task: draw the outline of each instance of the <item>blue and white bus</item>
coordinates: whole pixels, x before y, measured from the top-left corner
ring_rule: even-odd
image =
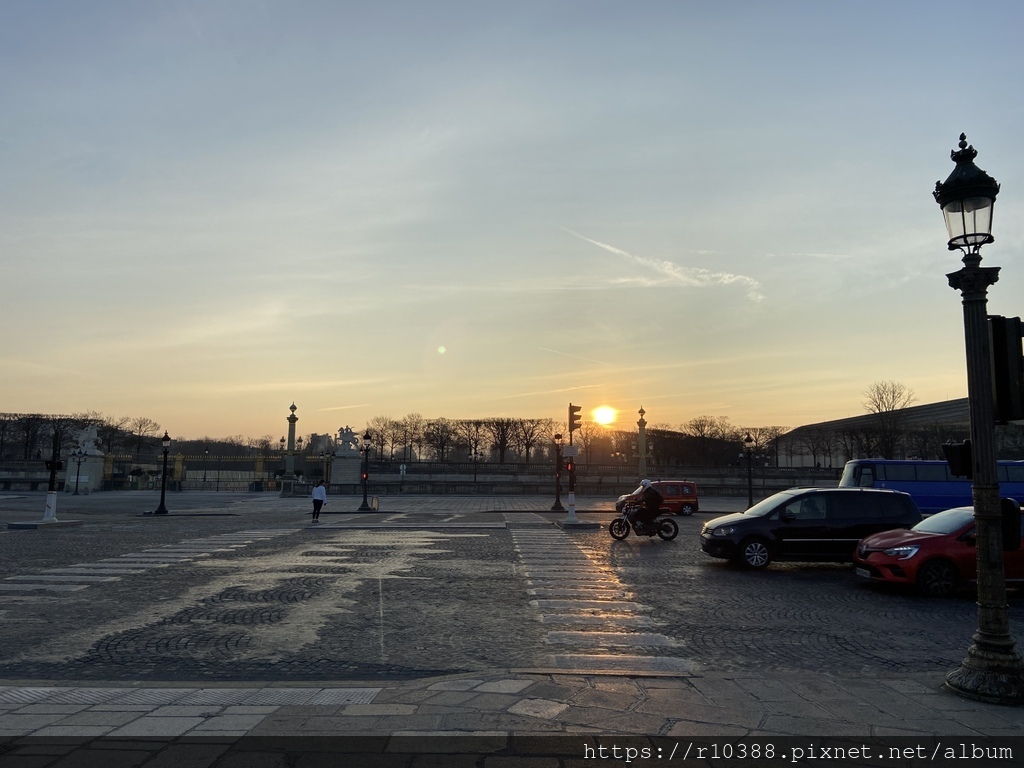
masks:
[[[908,460],[854,459],[846,463],[839,485],[843,487],[868,487],[898,490],[910,494],[924,516],[959,506],[969,506],[973,505],[971,480],[951,475],[947,462],[940,460]],[[997,472],[1001,498],[1010,497],[1024,504],[1024,461],[999,461]]]

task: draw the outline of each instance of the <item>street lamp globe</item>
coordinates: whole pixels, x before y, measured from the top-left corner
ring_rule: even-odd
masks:
[[[171,443],[171,439],[167,431],[165,429],[165,435],[161,438],[161,442],[163,450],[165,451],[169,450]]]
[[[949,237],[948,250],[976,251],[980,246],[995,241],[991,234],[994,205],[1000,186],[995,180],[973,162],[978,153],[966,140],[966,135],[961,133],[958,148],[950,153],[956,166],[944,183],[937,181],[933,195],[942,209]]]

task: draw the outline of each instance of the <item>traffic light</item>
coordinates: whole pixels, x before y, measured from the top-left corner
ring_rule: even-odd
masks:
[[[996,424],[1024,419],[1024,359],[1022,359],[1022,344],[1021,319],[1017,317],[988,316],[989,326],[995,419]]]
[[[361,475],[361,481],[365,483],[368,479],[368,473],[366,472],[362,472]]]
[[[1013,498],[1003,498],[1000,505],[1001,515],[1003,547],[1003,551],[1016,551],[1020,549],[1022,535],[1021,528],[1021,507]]]
[[[570,403],[568,407],[568,429],[570,433],[580,428],[580,416],[581,406],[576,406]]]
[[[569,459],[566,463],[565,467],[567,472],[572,473],[574,470],[574,464],[573,460]]]
[[[63,461],[55,461],[47,460],[44,462],[46,470],[61,470],[64,466]]]
[[[941,446],[952,475],[973,479],[973,459],[970,439],[960,443],[947,442]]]

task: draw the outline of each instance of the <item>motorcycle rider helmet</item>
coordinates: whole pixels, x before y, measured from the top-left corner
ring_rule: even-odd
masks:
[[[642,488],[646,489],[646,488],[650,487],[652,483],[649,479],[643,479],[640,484]]]

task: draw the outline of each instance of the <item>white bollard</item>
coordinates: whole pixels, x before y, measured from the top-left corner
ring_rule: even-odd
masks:
[[[57,496],[56,491],[48,491],[47,496],[44,514],[43,522],[57,522],[56,516]]]
[[[571,490],[568,493],[567,513],[568,513],[564,523],[575,524],[580,523],[576,516],[575,505],[575,492]]]

